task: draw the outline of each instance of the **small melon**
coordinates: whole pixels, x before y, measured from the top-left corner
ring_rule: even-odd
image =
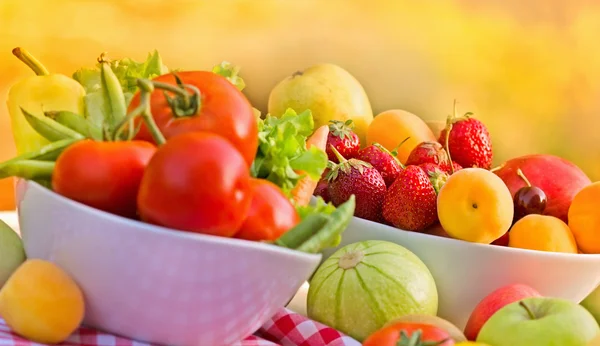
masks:
[[[387,241],[369,240],[347,245],[337,251],[320,266],[311,280],[307,300],[307,313],[310,318],[335,328],[360,341],[391,321],[406,315],[436,315],[438,307],[438,294],[435,282],[428,268],[414,253],[399,245]]]

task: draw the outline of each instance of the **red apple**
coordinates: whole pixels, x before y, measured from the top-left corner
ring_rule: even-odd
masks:
[[[539,297],[541,296],[539,292],[531,287],[523,284],[511,284],[497,289],[481,300],[472,312],[468,321],[465,327],[464,333],[468,340],[476,340],[480,330],[484,324],[493,314],[501,308],[511,303],[530,297]]]
[[[544,214],[554,216],[559,218],[565,222],[568,222],[567,216],[570,205],[574,196],[578,192],[584,187],[591,184],[591,180],[579,167],[567,160],[553,155],[541,154],[535,154],[515,158],[507,161],[494,171],[505,183],[513,196],[521,188],[527,186],[523,178],[517,174],[517,169],[520,169],[530,182],[532,186],[536,186],[543,190],[547,198],[547,202]]]

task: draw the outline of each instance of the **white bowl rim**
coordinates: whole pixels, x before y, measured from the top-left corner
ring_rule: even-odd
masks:
[[[166,235],[194,241],[200,241],[211,244],[227,245],[239,248],[251,248],[255,250],[265,251],[285,255],[289,255],[301,257],[305,260],[310,261],[320,260],[322,257],[322,253],[313,254],[257,241],[251,241],[243,239],[231,238],[179,230],[152,224],[141,221],[131,219],[97,209],[61,195],[47,188],[32,180],[18,179],[23,180],[27,183],[28,187],[36,190],[50,198],[53,198],[71,207],[80,212],[86,213],[110,220],[113,222],[127,225],[134,229],[141,229],[158,234]],[[20,212],[18,214],[20,219]]]
[[[589,260],[600,260],[600,254],[574,253],[568,253],[544,251],[511,247],[471,242],[453,238],[445,237],[419,232],[412,232],[396,228],[388,225],[382,224],[368,220],[355,217],[356,221],[368,224],[374,224],[384,227],[389,227],[395,230],[405,232],[410,232],[415,237],[435,239],[441,242],[444,242],[457,244],[461,244],[465,246],[472,246],[481,248],[485,247],[486,251],[490,251],[520,253],[524,253],[541,257],[548,257],[561,258],[570,260],[574,259]]]

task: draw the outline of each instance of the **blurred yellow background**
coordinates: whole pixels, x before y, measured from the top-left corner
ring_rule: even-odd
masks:
[[[113,57],[127,56],[140,60],[156,47],[169,68],[205,69],[225,59],[241,66],[247,86],[246,93],[257,108],[265,112],[268,93],[276,82],[289,74],[318,62],[337,63],[355,75],[367,90],[375,112],[393,108],[407,109],[426,120],[443,120],[452,110],[452,99],[458,99],[460,112],[472,111],[489,126],[492,135],[496,165],[514,156],[532,153],[550,153],[562,156],[576,163],[594,180],[600,180],[600,58],[600,3],[593,0],[488,0],[417,1],[389,0],[211,0],[201,1],[125,0],[105,1],[83,0],[0,0],[0,161],[15,154],[5,105],[8,88],[20,78],[33,74],[11,54],[12,47],[23,46],[40,59],[51,71],[70,74],[80,66],[94,64],[99,53],[106,51]],[[0,209],[12,208],[12,181],[0,181]]]

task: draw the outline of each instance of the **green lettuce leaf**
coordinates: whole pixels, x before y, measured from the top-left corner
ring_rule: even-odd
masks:
[[[259,146],[255,160],[251,168],[251,174],[255,177],[269,180],[277,185],[288,195],[302,177],[296,170],[302,170],[314,179],[319,179],[328,163],[327,155],[321,150],[314,148],[307,150],[306,145],[307,138],[313,133],[314,121],[310,109],[298,114],[292,109],[288,109],[281,117],[275,117],[268,114],[264,120],[258,119],[259,135]]]
[[[224,61],[219,64],[213,67],[212,72],[220,75],[228,79],[237,89],[241,91],[246,87],[244,80],[238,75],[240,68],[226,61]]]

